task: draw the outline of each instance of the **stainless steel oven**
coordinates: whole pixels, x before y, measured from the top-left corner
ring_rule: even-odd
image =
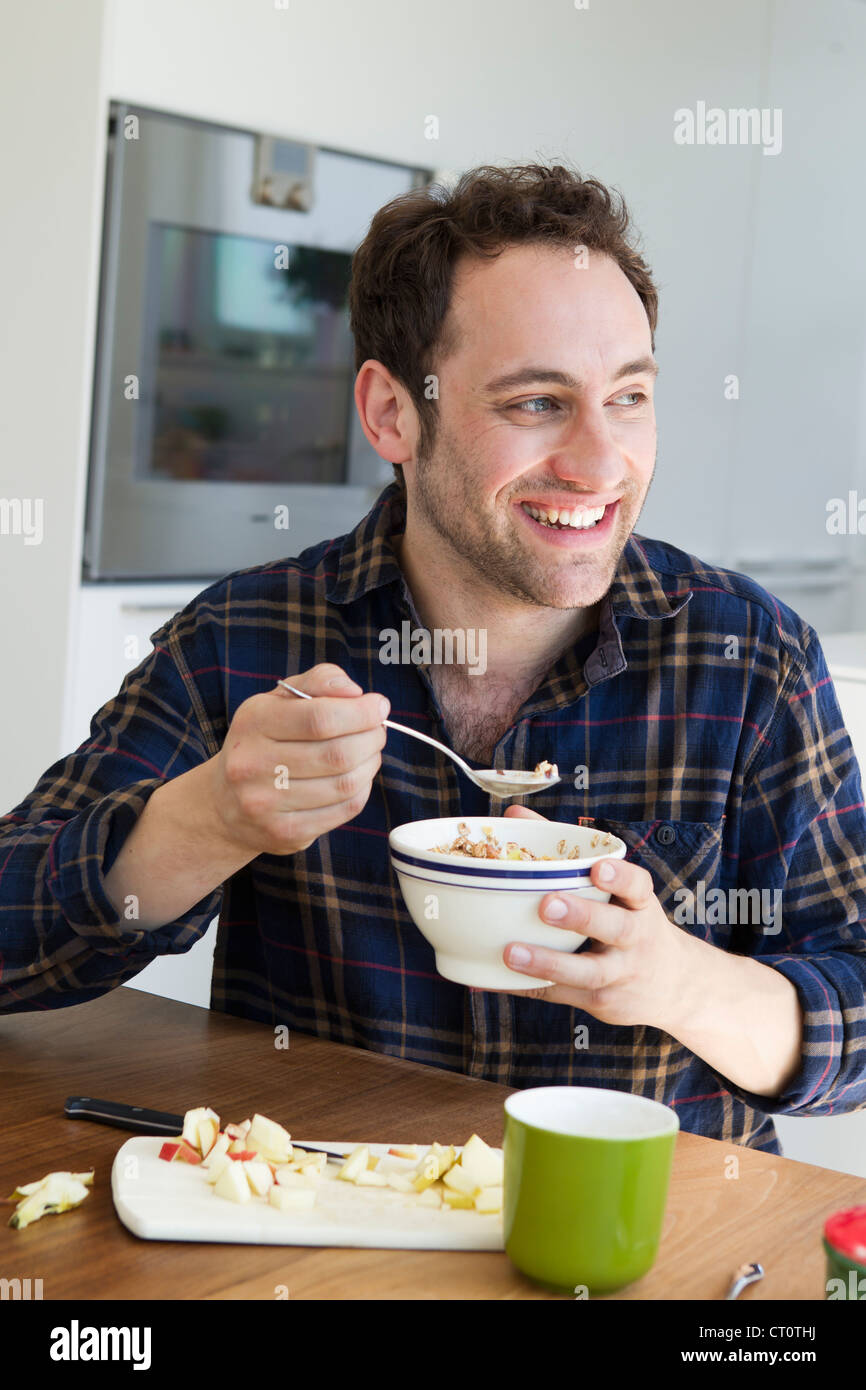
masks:
[[[115,103],[111,107],[84,566],[85,580],[207,579],[286,555],[354,527],[393,473],[366,442],[352,400],[354,369],[347,303],[351,256],[376,210],[396,195],[429,182],[434,172]]]

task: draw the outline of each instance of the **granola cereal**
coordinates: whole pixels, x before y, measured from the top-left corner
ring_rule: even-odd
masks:
[[[558,840],[556,856],[538,855],[514,841],[507,841],[504,848],[493,834],[491,826],[481,825],[483,839],[472,841],[467,823],[461,820],[457,826],[458,834],[450,845],[436,845],[429,848],[434,852],[491,860],[538,861],[551,861],[555,859],[581,859],[581,849],[577,844],[568,852],[565,838]],[[591,848],[596,848],[599,836],[594,835]],[[607,846],[611,837],[605,834],[602,844]]]

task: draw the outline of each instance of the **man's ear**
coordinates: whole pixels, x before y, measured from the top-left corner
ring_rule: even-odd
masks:
[[[382,363],[374,359],[367,359],[357,373],[354,388],[354,400],[364,434],[378,455],[390,463],[402,465],[415,458],[419,433],[419,423],[416,410],[407,391]]]

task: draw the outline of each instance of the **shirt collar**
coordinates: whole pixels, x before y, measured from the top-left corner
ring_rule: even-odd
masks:
[[[341,539],[335,567],[326,580],[326,593],[330,602],[349,603],[390,582],[404,580],[392,540],[404,531],[406,517],[404,496],[398,484],[394,481],[384,489],[371,509],[354,530]],[[688,587],[683,589],[674,575],[667,576],[667,589],[660,573],[652,567],[640,537],[632,534],[626,543],[606,598],[611,613],[647,619],[658,619],[675,616],[692,596]]]

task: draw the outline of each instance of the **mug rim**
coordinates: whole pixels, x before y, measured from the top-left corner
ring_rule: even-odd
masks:
[[[675,1111],[663,1103],[629,1091],[621,1091],[614,1088],[574,1086],[547,1086],[525,1088],[514,1092],[504,1100],[504,1109],[511,1121],[539,1133],[561,1138],[610,1144],[624,1144],[674,1136],[680,1131],[679,1118]],[[552,1127],[550,1123],[543,1124],[515,1113],[512,1102],[518,1103],[526,1097],[539,1097],[543,1094],[548,1097],[561,1097],[565,1094],[588,1099],[600,1096],[624,1098],[626,1104],[645,1113],[649,1106],[659,1113],[659,1127],[637,1133],[614,1135],[578,1132]],[[635,1107],[632,1102],[639,1102]]]

